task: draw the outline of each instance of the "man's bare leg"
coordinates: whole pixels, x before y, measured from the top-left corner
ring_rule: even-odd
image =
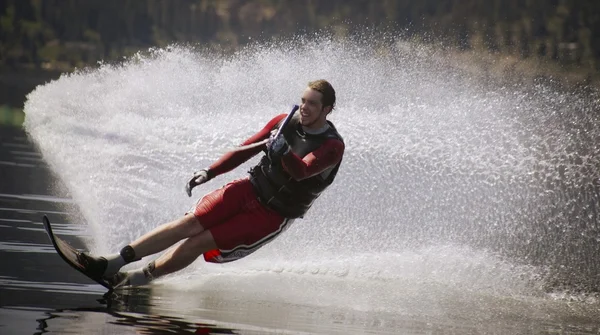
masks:
[[[181,270],[191,264],[203,253],[218,248],[210,231],[204,231],[199,234],[190,237],[177,247],[169,251],[157,259],[141,269],[125,273],[122,281],[134,286],[147,284],[152,280],[158,277]]]
[[[198,221],[193,214],[188,214],[174,221],[162,225],[156,228],[137,239],[129,245],[135,250],[136,257],[140,258],[157,253],[166,249],[183,239],[186,238],[197,235],[204,231],[203,227]]]
[[[110,255],[105,257],[107,264],[103,276],[110,277],[117,273],[121,267],[131,262],[167,249],[181,240],[201,233],[205,230],[199,223],[193,214],[188,214],[174,221],[162,225],[145,234],[121,250],[121,253]]]
[[[197,235],[190,237],[180,245],[161,256],[155,262],[155,268],[151,275],[154,277],[158,277],[181,270],[195,261],[199,256],[208,251],[213,250],[218,248],[210,231],[204,231]]]

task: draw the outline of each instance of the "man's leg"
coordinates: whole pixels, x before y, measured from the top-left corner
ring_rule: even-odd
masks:
[[[180,245],[161,256],[155,262],[155,268],[151,275],[154,277],[159,277],[182,269],[186,267],[196,260],[199,256],[208,251],[213,250],[218,248],[210,231],[208,230],[194,236],[190,237]]]
[[[218,248],[210,231],[206,230],[194,236],[190,237],[181,244],[166,253],[154,261],[150,263],[143,268],[125,273],[115,278],[121,284],[134,285],[134,286],[147,284],[152,280],[161,276],[178,271],[186,267],[195,261],[199,256],[208,251]]]
[[[126,264],[164,250],[175,244],[181,240],[199,234],[205,230],[194,215],[188,214],[174,221],[162,225],[147,233],[122,249],[120,253],[111,255],[105,257],[107,264],[102,276],[105,277],[111,277],[118,272],[119,269]]]
[[[222,225],[236,217],[239,218],[241,213],[251,208],[260,207],[250,182],[247,178],[234,181],[204,196],[196,205],[193,215],[188,215],[189,219],[185,220],[184,224],[174,222],[177,227],[182,225],[187,227],[182,234],[172,233],[179,229],[160,227],[135,241],[130,246],[131,252],[135,251],[135,258],[140,258],[148,255],[153,252],[161,251],[184,238],[189,238],[176,248],[142,269],[124,274],[120,272],[111,282],[124,284],[141,285],[146,283],[153,278],[182,269],[191,263],[201,254],[218,248],[215,240],[219,241],[218,237],[213,235],[212,230]],[[229,238],[229,230],[221,233],[221,243]],[[127,253],[121,259],[132,258]],[[247,224],[247,219],[241,219]]]
[[[146,256],[151,255],[164,250],[185,238],[197,235],[204,231],[203,226],[199,223],[197,218],[193,214],[188,214],[174,221],[162,225],[147,233],[130,244],[130,245],[135,251],[136,258],[142,258]]]
[[[239,214],[224,222],[187,239],[179,245],[140,269],[123,273],[119,273],[113,281],[115,286],[128,285],[136,286],[147,284],[155,278],[178,271],[186,267],[196,260],[199,256],[209,251],[217,249],[224,252],[228,261],[240,258],[253,252],[279,235],[287,226],[292,221],[258,206],[250,206],[254,210]],[[237,256],[233,256],[232,251],[236,252]]]

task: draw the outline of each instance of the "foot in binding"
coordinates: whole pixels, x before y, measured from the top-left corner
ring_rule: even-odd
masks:
[[[106,270],[108,263],[106,259],[102,257],[95,257],[82,252],[82,253],[77,254],[77,258],[78,262],[82,265],[87,273],[92,277],[97,280],[102,280]]]
[[[114,288],[114,289],[126,286],[130,286],[131,285],[130,281],[130,277],[128,273],[119,271],[115,274],[109,278],[105,278],[106,282]]]
[[[119,271],[109,279],[105,279],[113,288],[117,288],[127,286],[140,286],[149,284],[154,278],[153,273],[155,269],[155,263],[156,262],[152,261],[144,267],[140,269],[126,272]]]

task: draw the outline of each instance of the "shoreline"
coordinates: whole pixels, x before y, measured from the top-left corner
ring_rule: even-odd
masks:
[[[23,109],[15,108],[8,105],[0,105],[0,126],[22,127],[24,122],[25,116]]]
[[[43,70],[45,69],[36,70],[21,68],[17,69],[13,68],[11,69],[0,69],[0,106],[7,106],[10,108],[23,109],[27,94],[34,90],[38,86],[59,78],[61,74],[66,73],[66,72],[55,70]]]

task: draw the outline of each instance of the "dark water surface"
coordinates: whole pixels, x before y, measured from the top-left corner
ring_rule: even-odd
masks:
[[[58,182],[22,130],[18,128],[0,127],[0,330],[0,334],[88,334],[92,333],[111,334],[134,333],[159,334],[163,333],[232,334],[232,330],[212,324],[185,320],[181,318],[147,314],[153,292],[149,289],[142,289],[104,296],[105,290],[70,268],[58,257],[50,243],[42,226],[41,219],[45,213],[54,221],[57,232],[73,245],[79,248],[84,248],[80,239],[82,231],[68,221],[68,212],[76,210],[69,198],[50,193],[50,186]]]
[[[21,129],[2,127],[0,134],[0,334],[213,334],[522,334],[600,334],[600,314],[597,301],[590,297],[588,301],[576,301],[572,299],[522,298],[478,295],[465,298],[459,293],[437,294],[436,287],[424,285],[405,295],[391,295],[391,305],[396,305],[395,312],[370,311],[368,307],[359,310],[321,301],[315,306],[290,303],[272,296],[263,296],[252,291],[252,283],[240,290],[227,285],[208,290],[194,289],[179,291],[167,285],[158,284],[147,288],[123,290],[105,297],[103,288],[88,280],[65,264],[53,250],[41,224],[42,215],[46,213],[55,224],[57,232],[73,245],[82,249],[86,231],[68,220],[77,209],[67,194],[55,194],[59,182]],[[295,286],[292,282],[288,289],[300,295],[311,283]],[[369,292],[357,289],[356,299]]]

